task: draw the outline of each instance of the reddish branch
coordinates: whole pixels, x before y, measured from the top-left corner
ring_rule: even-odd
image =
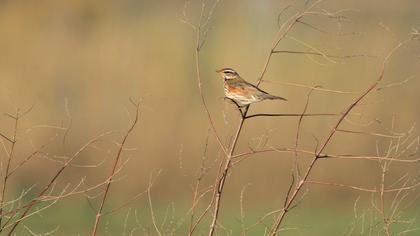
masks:
[[[307,109],[308,109],[310,97],[314,89],[311,89],[307,95],[307,97],[305,105],[302,113],[299,118],[297,126],[296,134],[295,139],[295,147],[294,145],[295,153],[294,151],[295,159],[295,169],[297,180],[301,179],[300,178],[300,171],[298,159],[298,152],[296,151],[298,147],[299,143],[300,134],[303,118],[306,114]],[[293,184],[294,180],[293,180],[291,186],[290,184],[289,193]]]
[[[231,146],[229,151],[227,154],[224,166],[220,177],[216,187],[216,191],[213,211],[213,215],[208,236],[212,236],[214,234],[219,214],[221,200],[227,176],[229,172],[232,162],[232,158],[242,129],[245,121],[248,117],[247,116],[250,106],[248,105],[244,110],[240,119],[238,127]],[[286,21],[279,29],[274,40],[271,48],[267,57],[261,73],[258,80],[256,84],[257,88],[259,86],[267,70],[272,58],[276,48],[283,39],[284,39],[294,26],[307,12],[321,2],[321,0],[318,0],[312,4],[303,11],[294,15],[290,20]],[[198,54],[199,50],[196,50],[196,58],[198,58]],[[301,117],[301,114],[297,115]]]
[[[341,124],[347,117],[350,113],[371,91],[375,89],[384,76],[385,68],[390,58],[397,49],[408,41],[400,43],[388,54],[383,63],[378,79],[358,97],[340,114],[325,113],[315,114],[306,114],[306,107],[304,113],[300,114],[259,114],[247,115],[250,107],[248,104],[241,113],[241,117],[230,147],[226,147],[222,143],[217,133],[203,94],[200,71],[200,51],[205,41],[207,31],[202,32],[202,27],[207,24],[211,15],[207,16],[207,20],[202,24],[204,12],[204,5],[203,3],[200,19],[198,25],[196,26],[185,20],[183,21],[193,28],[196,34],[196,46],[195,55],[196,77],[201,99],[210,125],[216,136],[218,142],[226,157],[221,164],[221,168],[218,174],[213,196],[210,203],[197,222],[190,229],[190,235],[202,218],[209,210],[213,205],[213,213],[208,236],[212,236],[215,231],[218,219],[224,188],[231,166],[245,159],[232,161],[236,158],[258,152],[272,151],[277,149],[258,151],[253,151],[249,153],[234,155],[235,151],[241,132],[246,120],[251,118],[267,116],[300,117],[299,126],[303,117],[308,116],[338,116],[340,117],[319,149],[314,152],[304,151],[302,152],[314,155],[312,160],[301,178],[299,178],[296,184],[293,182],[288,192],[283,209],[279,211],[279,214],[270,232],[270,235],[276,235],[286,214],[291,208],[302,188],[306,182],[317,160],[325,158],[360,158],[355,156],[336,156],[324,154],[324,151],[337,131],[343,131],[338,129]],[[302,23],[301,19],[305,16],[313,14],[310,10],[320,3],[323,0],[317,0],[301,12],[294,15],[281,26],[276,35],[267,57],[261,73],[257,81],[256,86],[260,85],[271,61],[273,54],[280,53],[288,53],[312,55],[337,58],[349,58],[369,55],[339,56],[334,56],[325,54],[318,52],[280,51],[276,49],[279,44],[289,33],[297,23]],[[301,151],[296,148],[284,151],[296,153]],[[381,157],[359,157],[365,159],[385,159]],[[340,91],[332,91],[334,92],[345,93]],[[299,138],[299,130],[296,138]]]
[[[356,190],[364,192],[379,193],[383,193],[381,194],[387,193],[403,191],[408,190],[412,190],[420,186],[420,182],[407,186],[400,187],[394,188],[380,188],[370,189],[362,187],[345,184],[329,182],[307,180],[306,183],[311,184],[315,184],[331,186],[347,188],[349,189]],[[392,159],[388,161],[392,162]]]
[[[133,103],[136,107],[136,113],[135,118],[132,123],[128,130],[124,136],[121,143],[113,164],[108,180],[104,194],[98,211],[96,215],[95,222],[93,227],[92,234],[93,236],[96,235],[97,231],[100,221],[101,217],[103,214],[102,212],[106,201],[115,172],[116,172],[119,161],[122,155],[121,155],[125,144],[127,139],[130,134],[134,129],[138,121],[139,113],[139,104],[135,104]]]
[[[18,122],[20,117],[20,113],[18,108],[15,116],[11,116],[14,120],[15,121],[14,126],[13,137],[10,139],[3,135],[1,136],[10,142],[11,146],[10,150],[8,154],[8,158],[6,168],[4,175],[3,183],[1,192],[0,207],[0,232],[2,231],[3,227],[1,226],[2,222],[3,215],[4,201],[5,194],[8,181],[9,177],[9,172],[11,163],[14,156],[14,151],[16,144],[16,135],[18,126]]]
[[[249,107],[247,107],[245,111],[243,116],[242,116],[231,146],[228,154],[226,160],[225,164],[223,168],[222,174],[217,184],[215,197],[214,208],[213,216],[208,235],[211,236],[215,233],[214,232],[217,222],[218,216],[219,213],[221,200],[225,183],[231,164],[234,151],[239,138],[240,133],[242,129],[245,120],[244,115],[245,116],[247,112]]]
[[[47,191],[55,184],[58,178],[63,172],[71,163],[75,158],[79,156],[81,152],[82,152],[93,143],[97,142],[98,140],[106,135],[110,134],[112,132],[106,132],[96,137],[88,142],[71,157],[66,161],[63,165],[53,176],[50,180],[47,185],[45,185],[38,195],[29,202],[24,209],[23,213],[19,216],[18,220],[15,221],[11,227],[11,229],[8,233],[7,236],[13,235],[14,232],[16,228],[26,217],[26,216],[32,208],[35,205],[40,202],[41,202],[42,198]],[[8,226],[5,224],[2,229],[6,228]],[[13,217],[13,216],[9,218],[10,221]]]
[[[377,87],[377,86],[383,79],[386,67],[392,55],[402,46],[411,40],[411,39],[398,43],[392,50],[391,50],[384,60],[377,80],[369,87],[358,97],[346,108],[341,116],[332,129],[320,148],[316,153],[314,157],[308,167],[301,180],[297,184],[293,192],[286,197],[288,200],[284,207],[277,217],[275,223],[270,232],[270,235],[273,236],[278,232],[285,216],[292,206],[293,203],[309,176],[315,164],[327,146],[329,144],[340,125],[353,109],[362,100],[373,90]]]
[[[299,13],[297,13],[292,17],[280,26],[280,27],[274,40],[270,51],[268,55],[262,71],[258,80],[257,81],[257,86],[259,86],[267,70],[271,60],[271,57],[277,52],[276,48],[279,44],[288,34],[297,23],[299,23],[299,20],[304,16],[312,9],[321,2],[322,2],[322,0],[318,0],[313,3],[303,11]]]
[[[420,162],[420,158],[410,159],[396,159],[396,156],[368,156],[349,154],[329,154],[321,153],[318,157],[318,159],[344,159],[367,160],[375,161],[382,160],[392,160],[393,162],[408,163],[413,163]],[[303,149],[287,148],[279,148],[271,147],[271,148],[259,150],[252,150],[248,152],[237,154],[232,157],[233,160],[232,165],[235,165],[249,158],[254,154],[271,152],[286,153],[299,153],[308,155],[312,156],[316,155],[316,152]]]
[[[227,155],[227,151],[215,127],[213,119],[209,110],[207,106],[203,91],[201,79],[200,64],[200,50],[204,45],[205,39],[207,32],[202,29],[203,25],[207,24],[210,19],[210,14],[207,19],[203,24],[202,21],[204,17],[205,4],[203,2],[200,15],[199,24],[195,26],[185,21],[184,22],[188,23],[196,33],[196,39],[195,58],[196,76],[198,88],[200,95],[201,101],[203,105],[210,126],[213,132],[220,147],[226,156]]]
[[[231,146],[227,156],[223,170],[216,187],[215,203],[214,204],[213,215],[208,236],[213,236],[217,222],[218,217],[220,208],[220,204],[227,176],[229,172],[232,162],[232,158],[242,129],[244,124],[245,120],[249,118],[258,116],[262,116],[264,114],[259,114],[247,116],[250,106],[248,105],[243,112],[235,135]],[[296,14],[288,21],[283,24],[278,31],[269,53],[267,57],[261,73],[258,80],[256,84],[257,88],[259,86],[267,70],[271,60],[276,48],[279,44],[286,36],[291,30],[296,23],[311,9],[317,5],[321,1],[319,0],[312,4],[305,10],[301,12]],[[275,114],[265,114],[265,116],[271,116]],[[295,116],[301,116],[301,114]],[[277,116],[282,116],[278,114]]]

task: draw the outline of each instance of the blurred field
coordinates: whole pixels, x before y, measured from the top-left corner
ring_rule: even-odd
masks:
[[[184,235],[186,210],[190,207],[192,185],[199,168],[206,140],[208,136],[207,165],[222,157],[215,140],[209,129],[196,84],[194,55],[195,35],[189,27],[181,22],[185,1],[148,1],[126,0],[119,1],[79,0],[67,1],[46,0],[42,1],[0,1],[0,112],[14,114],[16,108],[32,110],[19,123],[16,162],[57,134],[57,139],[44,150],[49,157],[70,156],[92,137],[107,131],[125,131],[134,113],[128,98],[141,101],[140,121],[128,143],[123,159],[129,161],[112,187],[107,209],[120,205],[147,187],[150,174],[162,170],[153,187],[152,195],[158,221],[181,225],[176,235]],[[324,1],[322,7],[332,12],[342,9],[355,9],[344,13],[349,18],[339,22],[323,17],[310,17],[306,20],[326,33],[300,25],[290,35],[331,55],[375,55],[330,61],[322,58],[299,55],[275,54],[261,88],[289,99],[287,103],[268,101],[252,107],[252,113],[299,113],[303,109],[308,89],[284,84],[296,83],[356,93],[336,94],[314,91],[308,113],[340,113],[354,98],[377,78],[383,58],[396,43],[410,37],[413,29],[420,29],[420,5],[416,0],[390,1]],[[205,98],[224,142],[229,142],[237,125],[238,114],[234,107],[223,100],[222,82],[214,71],[222,67],[233,67],[248,81],[254,82],[260,73],[277,28],[278,13],[286,6],[298,1],[222,1],[216,9],[202,54],[202,75]],[[400,85],[374,92],[355,112],[363,115],[354,115],[343,127],[382,133],[392,128],[396,132],[405,132],[420,121],[420,42],[416,41],[397,53],[390,63],[381,86],[385,86],[409,79]],[[280,207],[290,182],[290,170],[293,163],[293,154],[266,153],[258,155],[235,167],[227,182],[221,215],[222,225],[240,235],[240,197],[243,187],[250,184],[245,193],[246,220],[249,225],[267,212]],[[370,198],[369,194],[337,188],[311,185],[307,196],[284,223],[289,230],[281,235],[345,235],[353,220],[353,204],[361,196],[361,211],[367,208]],[[23,225],[28,226],[37,233],[44,233],[59,227],[56,235],[86,235],[90,233],[96,212],[84,197],[78,196],[63,201],[22,224],[16,235],[32,235]],[[374,188],[378,185],[380,171],[376,162],[347,160],[320,161],[312,174],[314,179]],[[261,138],[267,137],[269,146],[293,147],[297,118],[263,118],[250,120],[240,138],[238,152],[249,151],[248,146],[255,146]],[[89,165],[105,162],[97,168],[69,168],[60,182],[74,184],[86,175],[86,185],[97,183],[107,177],[121,134],[113,134],[81,156],[75,163]],[[144,228],[133,235],[154,235],[146,196],[114,215],[105,217],[101,226],[101,235],[129,235],[129,228],[137,225],[135,211]],[[38,157],[16,174],[10,185],[9,199],[35,183],[34,192],[59,168],[59,163]],[[367,136],[340,133],[326,151],[332,153],[375,155],[376,149],[385,150],[387,142]],[[337,118],[331,116],[304,119],[300,146],[310,150],[315,150],[316,139],[323,140]],[[391,177],[419,172],[419,163],[396,166]],[[13,122],[8,116],[0,116],[0,132],[12,136]],[[197,1],[191,1],[185,9],[192,22],[197,21],[200,5]],[[283,50],[307,50],[293,39],[286,39],[277,48]],[[407,219],[419,217],[420,208],[418,201],[400,217]],[[204,183],[211,184],[218,165],[210,170]],[[295,7],[280,17],[281,22],[299,8]],[[63,132],[51,126],[70,127],[63,140]],[[260,226],[248,235],[262,235],[264,228]],[[360,235],[362,223],[358,222],[356,235]],[[418,219],[410,228],[420,227]],[[206,223],[199,229],[206,233]],[[368,123],[377,118],[381,123]]]

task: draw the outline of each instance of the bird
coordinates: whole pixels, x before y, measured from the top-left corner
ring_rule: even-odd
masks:
[[[224,89],[225,97],[231,100],[240,108],[245,107],[253,103],[258,102],[265,100],[280,100],[287,101],[287,99],[278,96],[272,95],[260,89],[256,86],[248,82],[241,77],[234,69],[228,68],[224,68],[216,71],[224,80]]]

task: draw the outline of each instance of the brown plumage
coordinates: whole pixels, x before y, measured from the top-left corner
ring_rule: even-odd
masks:
[[[270,100],[278,99],[286,101],[286,99],[281,97],[272,95],[264,91],[242,79],[236,71],[230,68],[225,68],[217,71],[221,76],[224,80],[224,88],[225,96],[235,102],[238,106],[242,107],[257,102],[269,99]]]

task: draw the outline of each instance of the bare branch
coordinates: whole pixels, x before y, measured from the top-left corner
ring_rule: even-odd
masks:
[[[10,231],[8,232],[8,236],[11,236],[15,230],[18,225],[26,218],[26,216],[32,208],[33,206],[39,202],[39,198],[45,194],[55,183],[57,179],[70,164],[74,159],[80,155],[80,153],[87,149],[90,145],[96,142],[101,138],[112,133],[113,132],[106,132],[97,136],[89,141],[83,146],[68,160],[65,163],[52,177],[48,183],[40,192],[37,196],[37,198],[35,198],[28,203],[24,211],[19,218],[19,219],[14,222],[12,227]]]
[[[9,177],[9,173],[12,160],[14,158],[14,154],[16,143],[16,138],[18,127],[18,123],[20,114],[20,110],[16,108],[16,111],[14,127],[13,135],[11,145],[10,152],[8,153],[8,157],[5,171],[2,186],[0,204],[1,208],[0,209],[0,232],[2,231],[3,207],[4,200],[8,181]]]
[[[279,213],[275,223],[270,232],[270,235],[273,236],[277,233],[284,218],[292,204],[302,188],[312,170],[320,155],[325,149],[332,139],[332,138],[343,121],[358,103],[366,97],[370,92],[376,88],[378,84],[382,81],[385,73],[386,66],[394,53],[404,45],[412,40],[410,39],[398,43],[394,48],[393,47],[383,61],[381,70],[375,82],[370,86],[358,97],[345,109],[341,116],[338,120],[335,125],[331,130],[330,133],[313,158],[301,180],[297,185],[288,202],[285,209]]]
[[[109,175],[109,182],[107,183],[105,191],[98,211],[96,215],[95,221],[92,232],[92,236],[96,235],[99,224],[102,214],[103,209],[109,192],[113,177],[118,165],[125,144],[128,137],[134,129],[137,123],[138,123],[139,113],[139,103],[135,105],[136,111],[134,120],[123,138],[112,167],[111,172]]]
[[[163,236],[162,235],[157,225],[156,220],[155,214],[153,208],[152,200],[151,195],[151,189],[153,185],[153,176],[151,173],[149,183],[147,191],[149,206],[152,219],[152,222],[154,227],[156,231],[159,236]],[[159,170],[157,174],[157,177],[161,172],[161,170]]]
[[[258,117],[300,117],[310,117],[329,116],[338,116],[341,114],[331,113],[312,113],[314,114],[309,113],[305,114],[297,113],[290,113],[272,114],[261,113],[259,114],[248,115],[244,118],[247,119]]]
[[[377,58],[377,56],[370,55],[364,54],[346,55],[333,55],[319,52],[307,51],[301,51],[283,50],[276,50],[272,52],[274,53],[278,53],[293,54],[301,54],[306,55],[321,56],[327,58],[346,59],[358,58],[362,57],[373,58]]]

